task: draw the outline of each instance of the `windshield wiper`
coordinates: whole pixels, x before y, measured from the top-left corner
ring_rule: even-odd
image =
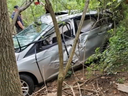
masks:
[[[17,36],[16,35],[13,37],[16,37],[16,41],[17,40],[20,51],[21,51],[21,47],[22,48],[19,41]]]

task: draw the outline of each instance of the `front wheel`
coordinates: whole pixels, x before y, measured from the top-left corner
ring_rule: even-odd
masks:
[[[27,75],[23,74],[21,74],[20,77],[21,84],[22,92],[24,96],[29,96],[31,93],[32,95],[32,93],[34,90],[34,83],[31,77]]]

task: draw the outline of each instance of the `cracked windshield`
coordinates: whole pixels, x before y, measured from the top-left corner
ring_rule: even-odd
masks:
[[[33,24],[29,26],[24,30],[13,37],[14,47],[16,49],[20,48],[20,46],[22,50],[23,49],[27,47],[25,46],[32,42],[46,29],[49,25],[45,23],[39,24],[35,24],[37,23]]]

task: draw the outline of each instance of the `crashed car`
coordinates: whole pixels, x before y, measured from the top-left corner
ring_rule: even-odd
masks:
[[[53,23],[50,14],[45,14],[39,19],[40,21],[33,24],[28,27],[21,32],[15,35],[13,38],[17,63],[19,73],[21,81],[22,93],[23,91],[24,96],[26,96],[34,91],[35,85],[37,85],[45,81],[50,80],[58,75],[59,63],[58,45],[57,40],[56,34],[55,32]],[[94,11],[90,11],[92,12],[87,13],[81,30],[78,43],[75,52],[72,62],[72,67],[79,65],[84,61],[90,56],[95,53],[95,49],[98,47],[102,47],[104,44],[107,38],[107,30],[111,28],[111,23],[107,21],[107,23],[105,18],[98,21],[97,22],[97,17],[102,19],[102,16],[96,14],[98,13]],[[56,17],[61,35],[63,50],[63,61],[65,66],[67,62],[71,52],[73,43],[76,35],[82,14],[83,13],[74,14],[70,15],[67,13],[62,12],[64,13],[56,14]]]

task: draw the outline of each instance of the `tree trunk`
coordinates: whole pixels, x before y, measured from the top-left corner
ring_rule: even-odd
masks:
[[[62,87],[63,81],[70,67],[71,62],[74,54],[75,53],[75,49],[78,41],[81,28],[82,28],[83,22],[84,21],[87,10],[89,4],[89,0],[86,1],[85,6],[81,20],[78,28],[77,34],[75,38],[75,42],[74,40],[72,51],[67,64],[66,65],[65,71],[63,68],[63,56],[62,47],[61,36],[59,30],[59,29],[56,18],[55,17],[54,10],[53,12],[52,6],[49,0],[45,0],[45,1],[47,5],[47,7],[49,11],[52,18],[56,34],[57,38],[59,53],[59,64],[60,62],[59,67],[59,72],[58,79],[57,92],[57,96],[62,96]]]
[[[81,31],[82,27],[85,17],[88,7],[89,3],[90,0],[86,0],[85,3],[85,5],[83,13],[81,18],[80,23],[78,27],[78,29],[76,33],[77,33],[75,37],[75,39],[73,43],[72,50],[68,61],[65,68],[64,73],[64,79],[66,75],[71,66],[72,59],[74,55],[77,43],[78,43],[79,36]]]
[[[57,20],[56,20],[54,12],[51,4],[49,0],[45,0],[46,4],[47,7],[49,12],[50,12],[50,16],[51,15],[55,30],[57,38],[59,53],[59,64],[60,62],[59,66],[59,70],[58,83],[57,88],[60,90],[57,90],[57,96],[62,96],[62,85],[63,81],[62,83],[64,77],[63,74],[63,56],[62,43],[61,37],[58,25]]]
[[[14,30],[11,30],[11,26],[9,21],[9,17],[7,9],[7,1],[5,0],[1,0],[0,7],[0,96],[23,96],[21,90],[21,86],[19,77],[15,58],[13,43],[12,38],[11,32]]]
[[[128,0],[125,0],[125,3],[128,4]]]

